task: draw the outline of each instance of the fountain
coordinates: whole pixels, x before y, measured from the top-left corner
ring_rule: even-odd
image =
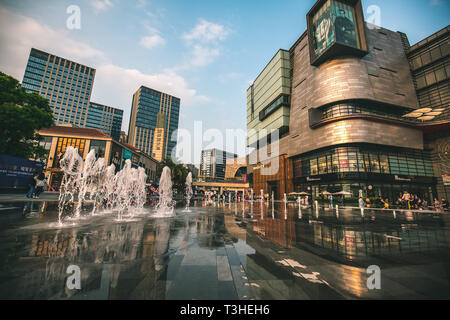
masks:
[[[62,224],[63,217],[63,213],[67,210],[73,208],[75,201],[75,194],[77,191],[77,181],[79,181],[81,177],[81,172],[83,161],[81,157],[78,152],[78,150],[70,146],[69,146],[66,151],[63,157],[60,161],[60,165],[61,169],[64,173],[60,189],[58,212],[58,218],[59,224]]]
[[[132,168],[131,161],[126,159],[124,167],[121,171],[115,174],[115,165],[107,167],[104,158],[96,159],[95,150],[90,151],[83,165],[83,161],[76,148],[69,146],[66,151],[60,162],[61,169],[64,174],[61,185],[59,198],[58,213],[58,221],[61,226],[66,216],[73,220],[79,220],[83,211],[85,203],[90,200],[94,205],[89,215],[93,215],[101,209],[113,210],[116,209],[120,221],[125,212],[132,217],[137,212],[143,209],[146,200],[145,185],[147,177],[143,168],[136,169]],[[77,198],[75,202],[75,194],[77,194]]]
[[[272,192],[272,216],[273,220],[275,216],[274,215],[274,210],[275,212],[274,207],[274,200],[275,202],[274,197],[274,192]]]
[[[159,189],[159,201],[156,207],[156,211],[159,216],[169,216],[173,215],[174,209],[173,196],[172,187],[171,172],[169,167],[165,167],[162,172],[160,180]]]
[[[185,212],[191,212],[189,208],[190,206],[190,200],[192,196],[193,193],[192,188],[192,174],[190,171],[186,179],[186,205]]]
[[[299,197],[297,200],[299,208],[298,214],[298,218],[301,219],[302,219],[302,209],[301,200]]]

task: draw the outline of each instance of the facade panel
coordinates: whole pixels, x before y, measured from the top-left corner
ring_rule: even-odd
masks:
[[[84,127],[86,123],[93,83],[95,76],[95,69],[80,64],[33,48],[32,47],[23,80],[22,85],[27,91],[36,93],[48,99],[53,112],[54,118],[56,124],[71,124],[80,127]]]
[[[155,132],[157,128],[157,124],[158,114],[162,115],[164,122],[163,126],[164,130],[161,151],[162,155],[161,159],[171,158],[177,142],[176,139],[172,141],[172,136],[178,128],[180,107],[180,99],[162,92],[142,86],[133,96],[132,108],[131,113],[128,140],[129,143],[150,156],[153,156],[155,136]],[[158,130],[161,135],[161,130]]]
[[[282,51],[289,62],[289,77],[282,80],[290,83],[289,104],[272,108],[271,104],[258,105],[259,100],[267,102],[266,97],[274,97],[274,92],[281,93],[280,86],[275,82],[265,81],[265,77],[277,66],[275,57],[268,65],[247,92],[247,128],[249,132],[248,145],[255,148],[248,158],[250,179],[255,190],[263,189],[265,194],[274,192],[277,198],[282,198],[283,193],[298,191],[307,192],[313,197],[318,197],[322,191],[335,192],[345,191],[351,193],[352,197],[367,196],[377,197],[382,196],[397,197],[398,193],[408,190],[428,199],[447,191],[442,181],[450,174],[441,169],[450,167],[437,160],[443,146],[448,146],[448,134],[441,134],[450,130],[449,90],[446,66],[448,62],[448,27],[410,49],[406,34],[366,24],[358,14],[360,1],[328,0],[319,0],[308,15],[308,29],[295,43],[289,51]],[[279,128],[279,140],[256,144],[253,129],[266,128]],[[348,33],[354,41],[338,36],[336,26],[339,17],[349,19],[354,22]],[[287,134],[280,129],[284,124],[283,117],[289,121]],[[259,118],[255,117],[255,108],[259,108]]]
[[[92,102],[91,102],[89,107],[88,114],[85,127],[90,128],[98,129],[104,133],[109,135],[116,140],[120,140],[120,136],[121,132],[123,116],[123,110],[118,109]]]

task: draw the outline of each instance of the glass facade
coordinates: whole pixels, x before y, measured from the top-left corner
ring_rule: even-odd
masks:
[[[336,147],[332,148],[296,159],[294,165],[296,178],[303,177],[308,177],[336,173],[349,173],[353,172],[412,176],[429,177],[433,177],[434,173],[430,156],[427,152],[418,150],[388,149],[388,148],[345,146],[347,147]]]
[[[95,74],[95,69],[31,48],[31,51],[23,79],[22,85],[27,91],[37,93],[48,99],[53,112],[54,118],[56,124],[72,124],[84,128]]]
[[[163,114],[164,126],[163,159],[171,157],[173,149],[175,148],[177,141],[172,141],[171,138],[174,132],[178,129],[180,105],[180,99],[158,91],[145,87],[141,87],[134,95],[132,111],[132,115],[130,121],[129,143],[142,151],[152,157],[155,131],[158,126],[157,122],[158,114]]]
[[[103,105],[91,102],[89,108],[85,128],[91,128],[98,129],[104,133],[109,135],[115,139],[115,140],[119,140],[122,126],[123,114],[123,110],[117,109]]]
[[[232,159],[237,159],[237,154],[229,153],[221,150],[213,149],[211,150],[203,150],[201,155],[200,174],[201,176],[206,177],[221,179],[225,179],[226,164],[227,160]]]
[[[366,103],[356,102],[342,102],[344,103],[339,103],[320,108],[321,115],[319,121],[322,121],[345,116],[359,115],[372,116],[382,118],[395,120],[404,122],[407,121],[413,122],[417,122],[418,120],[414,118],[406,118],[403,116],[415,110],[412,109],[401,108],[399,107],[394,108],[387,106],[371,105],[368,101],[366,105]]]
[[[337,0],[327,0],[320,9],[316,12],[312,18],[313,37],[313,51],[315,56],[319,56],[335,43],[339,43],[348,46],[356,48],[360,48],[359,37],[356,25],[355,11],[353,7]]]

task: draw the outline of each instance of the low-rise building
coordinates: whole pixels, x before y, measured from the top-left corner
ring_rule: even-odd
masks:
[[[121,143],[115,140],[110,136],[96,129],[86,128],[79,128],[71,126],[56,126],[49,128],[42,129],[37,132],[43,137],[41,144],[48,152],[48,157],[45,162],[46,166],[46,171],[49,177],[49,184],[56,190],[59,188],[63,174],[60,168],[59,163],[65,152],[67,147],[71,146],[78,149],[80,155],[84,160],[90,151],[95,149],[97,158],[104,158],[107,165],[115,164],[117,172],[121,169],[127,159],[131,160],[133,168],[141,167],[145,169],[149,182],[155,181],[158,162],[154,159],[143,153],[138,149],[130,145]]]

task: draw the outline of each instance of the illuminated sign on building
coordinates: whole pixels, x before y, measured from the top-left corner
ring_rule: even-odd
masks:
[[[338,55],[351,55],[362,56],[367,54],[368,50],[365,33],[364,20],[362,8],[360,0],[319,0],[307,15],[309,44],[312,65],[318,65],[331,57]]]

